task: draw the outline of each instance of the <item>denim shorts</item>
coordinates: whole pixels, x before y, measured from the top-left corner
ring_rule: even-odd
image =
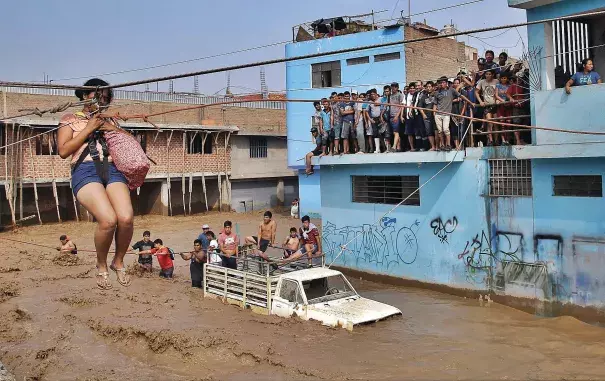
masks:
[[[342,130],[342,121],[335,121],[334,124],[333,128],[334,134],[334,139],[340,139],[341,134]]]
[[[95,165],[93,161],[84,161],[74,170],[72,170],[72,177],[71,182],[74,195],[78,193],[81,188],[90,183],[97,183],[101,184],[103,183],[100,177],[97,173]],[[108,184],[119,182],[127,184],[127,180],[121,172],[120,173],[113,163],[108,163]]]

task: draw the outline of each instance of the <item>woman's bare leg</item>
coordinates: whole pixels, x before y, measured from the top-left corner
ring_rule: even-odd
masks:
[[[115,255],[112,261],[116,269],[120,269],[124,267],[124,257],[130,246],[133,233],[133,223],[134,215],[130,196],[130,192],[126,184],[117,182],[108,185],[106,189],[106,193],[112,206],[117,218],[117,228],[115,231]]]
[[[97,267],[100,272],[107,272],[107,257],[109,249],[113,240],[117,224],[117,217],[104,187],[99,183],[90,183],[81,188],[77,195],[77,201],[97,220],[97,225],[94,235],[94,241],[97,254]]]

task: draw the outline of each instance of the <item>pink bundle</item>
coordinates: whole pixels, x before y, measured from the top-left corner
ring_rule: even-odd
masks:
[[[104,134],[111,157],[116,167],[127,179],[129,189],[133,190],[141,186],[144,182],[146,176],[150,168],[150,161],[137,140],[133,136],[125,132],[111,131]]]

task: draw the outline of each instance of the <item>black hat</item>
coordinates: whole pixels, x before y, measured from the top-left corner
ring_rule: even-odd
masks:
[[[109,84],[105,81],[98,78],[94,78],[85,82],[83,86],[99,87],[104,86],[108,86]],[[83,100],[84,100],[85,90],[83,89],[79,89],[75,90],[75,95],[78,99]],[[110,93],[111,95],[111,91],[110,89]]]
[[[318,132],[318,129],[316,127],[312,127],[310,131],[311,133]]]

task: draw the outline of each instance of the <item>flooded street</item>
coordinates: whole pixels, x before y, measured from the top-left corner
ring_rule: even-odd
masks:
[[[75,262],[56,257],[56,251],[2,240],[3,250],[0,259],[0,361],[20,380],[121,380],[298,379],[567,379],[602,379],[605,372],[605,329],[589,325],[570,317],[541,318],[501,305],[456,297],[426,290],[382,285],[357,279],[350,279],[361,295],[397,306],[404,315],[351,331],[323,327],[318,323],[260,315],[202,297],[202,290],[190,288],[189,263],[176,256],[176,278],[171,281],[159,279],[156,271],[153,277],[135,277],[130,288],[119,287],[112,272],[113,290],[98,290],[94,280],[94,256],[81,252]],[[240,236],[254,234],[263,215],[256,213],[165,218],[157,216],[136,217],[135,240],[147,230],[177,252],[190,249],[203,223],[209,223],[216,234],[225,218],[237,223]],[[93,223],[66,223],[23,228],[17,233],[2,233],[0,237],[56,246],[60,234],[69,234],[80,249],[92,248]],[[298,226],[298,222],[279,215],[278,220],[278,241],[283,241],[290,226]]]

